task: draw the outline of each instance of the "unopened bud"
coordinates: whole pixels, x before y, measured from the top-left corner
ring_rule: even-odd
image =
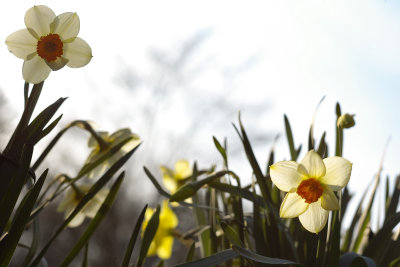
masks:
[[[337,121],[337,127],[343,128],[350,128],[354,126],[355,124],[354,115],[355,114],[351,115],[347,113],[340,116]]]

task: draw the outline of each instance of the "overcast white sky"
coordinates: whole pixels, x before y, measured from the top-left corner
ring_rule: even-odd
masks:
[[[106,128],[132,125],[120,125],[113,115],[126,113],[120,107],[132,105],[138,100],[122,98],[115,83],[121,58],[128,66],[134,66],[143,76],[152,71],[152,66],[148,59],[148,49],[170,50],[198,32],[206,30],[211,33],[196,58],[210,58],[211,69],[193,82],[196,88],[204,88],[204,94],[224,88],[224,80],[213,72],[213,68],[228,69],[248,64],[249,68],[232,81],[238,109],[242,110],[244,120],[246,125],[246,110],[242,109],[240,103],[265,102],[268,107],[267,115],[259,118],[259,127],[273,134],[283,134],[277,145],[277,160],[289,158],[283,127],[283,113],[288,114],[297,142],[306,145],[308,128],[319,100],[325,95],[326,99],[320,107],[316,120],[316,137],[326,129],[328,140],[333,146],[334,134],[333,130],[335,102],[340,101],[343,111],[356,114],[356,127],[346,132],[344,156],[354,163],[350,189],[359,193],[377,170],[386,140],[392,136],[384,165],[384,174],[393,177],[400,172],[400,104],[400,4],[395,1],[356,0],[352,1],[179,1],[96,1],[95,5],[89,1],[70,0],[66,1],[10,1],[0,9],[0,40],[4,40],[11,33],[24,27],[23,18],[27,9],[34,5],[43,4],[49,6],[58,14],[69,11],[77,12],[81,21],[80,37],[87,41],[92,48],[94,57],[89,65],[81,69],[70,69],[66,67],[57,73],[53,72],[46,82],[41,101],[43,106],[62,96],[70,97],[61,110],[69,118],[92,118]],[[4,42],[0,46],[0,88],[14,107],[20,110],[22,101],[22,61],[9,53]],[[175,118],[170,118],[169,125],[177,129]],[[210,138],[198,142],[212,143]],[[205,136],[213,136],[215,132],[208,132]],[[140,129],[132,129],[140,134]],[[120,109],[115,110],[115,103]]]

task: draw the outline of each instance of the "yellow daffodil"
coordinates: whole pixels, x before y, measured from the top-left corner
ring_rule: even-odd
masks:
[[[81,200],[84,195],[88,192],[92,185],[85,184],[87,185],[75,185],[70,187],[67,191],[64,198],[60,203],[57,209],[58,212],[64,212],[64,217],[67,218],[75,208]],[[71,221],[68,225],[68,227],[76,227],[80,225],[84,221],[85,217],[94,218],[109,192],[109,189],[101,189],[85,206]]]
[[[341,190],[348,182],[350,178],[352,167],[352,163],[341,157],[331,157],[323,159],[314,150],[308,152],[300,163],[293,161],[282,161],[270,166],[270,175],[273,182],[279,189],[287,193],[280,207],[280,216],[284,218],[293,218],[298,217],[304,228],[311,232],[316,233],[320,232],[326,224],[328,218],[329,210],[337,210],[340,208],[338,200],[333,192]]]
[[[173,242],[174,238],[172,233],[173,229],[177,227],[178,223],[178,218],[171,209],[168,204],[168,200],[164,200],[163,205],[160,212],[159,221],[159,225],[153,240],[149,248],[148,252],[148,256],[156,255],[162,259],[167,259],[171,257],[172,250],[173,246]],[[148,208],[145,214],[145,219],[142,226],[142,231],[144,232],[150,219],[155,211],[154,209]]]
[[[55,71],[61,69],[66,65],[72,68],[77,68],[82,67],[89,63],[92,57],[92,52],[90,46],[82,39],[77,36],[80,29],[80,22],[77,13],[68,12],[56,16],[54,12],[46,6],[40,5],[30,8],[25,15],[25,22],[26,28],[17,31],[8,36],[5,41],[9,49],[15,56],[24,60],[22,72],[25,81],[31,83],[36,84],[45,80],[52,70]]]
[[[164,166],[161,166],[160,168],[163,175],[163,183],[168,190],[169,190],[171,194],[174,194],[180,186],[181,187],[184,183],[185,179],[192,175],[192,170],[188,161],[186,160],[180,160],[175,163],[174,170]]]
[[[128,152],[140,144],[140,138],[137,134],[132,133],[130,129],[126,128],[117,131],[110,135],[106,132],[98,132],[97,134],[102,138],[103,142],[101,145],[93,136],[89,139],[88,144],[89,147],[93,148],[91,152],[86,161],[86,164],[88,164],[96,161],[111,149],[119,145],[129,139],[118,151],[91,171],[88,175],[89,178],[103,174],[107,169]]]

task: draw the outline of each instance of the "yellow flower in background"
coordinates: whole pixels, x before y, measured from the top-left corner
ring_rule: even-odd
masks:
[[[192,175],[192,169],[188,161],[186,160],[180,160],[175,163],[174,170],[164,166],[161,166],[160,168],[163,175],[163,182],[164,186],[168,189],[171,194],[174,194],[180,186],[181,187],[184,183],[186,178],[187,178]]]
[[[72,212],[81,200],[84,195],[88,192],[92,185],[85,184],[87,185],[75,185],[75,189],[72,185],[67,191],[63,199],[60,203],[57,209],[58,212],[64,212],[64,217],[67,218]],[[76,227],[82,224],[85,218],[85,217],[94,218],[101,206],[109,192],[109,189],[101,189],[85,206],[71,221],[68,225],[68,227]]]
[[[337,210],[340,208],[338,200],[332,191],[338,191],[347,185],[350,178],[352,167],[352,163],[341,157],[331,157],[323,159],[314,150],[308,152],[300,163],[293,161],[284,161],[278,162],[270,166],[270,175],[273,182],[279,189],[287,193],[280,207],[280,216],[284,218],[293,218],[298,217],[304,228],[311,232],[316,233],[320,232],[326,224],[328,218],[329,210]]]
[[[167,259],[171,257],[172,250],[173,246],[173,242],[174,238],[172,234],[172,230],[177,227],[178,223],[178,218],[171,209],[168,204],[168,200],[164,200],[160,213],[159,220],[159,225],[157,231],[151,244],[148,251],[148,256],[156,255],[162,259]],[[148,208],[145,214],[145,218],[142,227],[142,233],[146,228],[148,223],[155,211],[155,209]]]
[[[66,65],[72,68],[77,68],[82,67],[89,63],[92,57],[92,52],[90,46],[82,39],[77,36],[80,29],[80,22],[77,13],[68,12],[56,16],[54,12],[46,6],[40,5],[31,8],[26,12],[24,20],[26,28],[17,31],[8,36],[5,41],[9,49],[15,56],[24,60],[22,73],[25,81],[31,83],[36,84],[45,80],[49,75],[52,69],[54,71],[61,69]]]
[[[119,145],[128,139],[131,139],[123,145],[118,151],[109,158],[100,164],[98,166],[88,173],[88,177],[90,178],[101,175],[119,159],[132,149],[139,145],[141,141],[139,136],[131,132],[131,129],[125,128],[117,131],[110,135],[106,132],[100,132],[96,133],[104,140],[105,146],[101,146],[92,135],[88,142],[88,146],[92,148],[92,150],[87,159],[85,165],[96,161],[100,158],[111,149]]]

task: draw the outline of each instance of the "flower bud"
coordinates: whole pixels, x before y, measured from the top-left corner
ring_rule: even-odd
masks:
[[[355,124],[354,115],[355,114],[351,115],[347,113],[340,116],[337,121],[337,127],[343,128],[350,128],[354,126]]]

